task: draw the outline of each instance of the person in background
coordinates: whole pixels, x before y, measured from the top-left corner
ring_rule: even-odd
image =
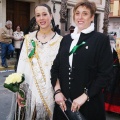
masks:
[[[62,111],[60,111],[60,107],[64,112],[67,108],[65,103],[66,99],[71,99],[72,103],[71,110],[73,112],[77,111],[81,112],[86,119],[87,120],[106,120],[106,116],[105,112],[104,103],[103,89],[105,88],[108,83],[109,80],[112,79],[112,54],[111,50],[108,36],[107,36],[102,33],[96,32],[94,27],[94,23],[93,23],[96,10],[96,6],[94,2],[91,2],[87,0],[83,0],[85,1],[78,2],[74,7],[73,12],[73,18],[76,25],[76,26],[73,33],[65,36],[63,38],[60,45],[59,51],[53,63],[53,65],[51,71],[51,82],[55,92],[54,91],[55,103],[56,101],[54,112],[54,120],[67,120],[67,119]]]
[[[75,28],[74,26],[70,26],[69,31],[71,32],[69,33],[73,33]]]
[[[111,38],[110,39],[110,43],[112,39],[115,41],[116,44],[117,33],[115,32],[109,32],[108,35],[110,37],[112,36],[114,38]]]
[[[12,21],[8,20],[6,23],[5,27],[1,28],[0,31],[0,39],[1,45],[0,43],[1,47],[1,61],[2,61],[1,65],[6,68],[8,67],[7,63],[6,58],[9,59],[10,59],[10,56],[11,54],[14,50],[14,48],[12,44],[12,39],[14,39],[12,27]]]
[[[116,50],[116,39],[117,35],[116,32],[111,32],[113,33],[109,34],[110,46],[111,44],[111,49],[113,56],[113,77],[110,81],[108,85],[105,89],[104,91],[105,103],[105,110],[109,112],[112,112],[120,114],[120,65],[118,57],[118,54]]]
[[[60,35],[61,33],[58,23],[55,27],[55,31]]]
[[[24,41],[22,49],[20,55],[17,69],[17,73],[23,73],[25,76],[25,80],[23,84],[22,83],[20,87],[26,94],[25,93],[26,98],[22,98],[18,93],[17,98],[17,102],[19,106],[20,109],[21,107],[21,112],[15,114],[16,117],[20,120],[24,118],[23,120],[52,120],[53,115],[54,103],[53,94],[53,90],[50,79],[50,70],[59,48],[60,42],[62,38],[63,37],[59,35],[55,32],[51,30],[51,23],[52,17],[51,8],[46,4],[41,4],[37,6],[36,5],[34,12],[36,21],[40,28],[39,30],[30,33],[26,35]],[[9,117],[8,118],[9,120],[13,120],[14,116],[14,113],[11,112]],[[13,100],[12,106],[14,106],[15,102]],[[11,107],[12,112],[15,107]],[[26,104],[24,106],[24,99]],[[15,112],[17,111],[16,109]]]
[[[14,33],[14,45],[16,53],[16,57],[15,70],[16,72],[18,62],[21,49],[21,45],[23,41],[24,37],[23,31],[21,31],[21,27],[19,25],[16,27],[16,31]]]

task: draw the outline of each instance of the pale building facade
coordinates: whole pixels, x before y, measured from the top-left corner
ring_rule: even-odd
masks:
[[[111,0],[110,5],[110,9],[109,22],[109,29],[108,27],[109,32],[117,32],[117,37],[120,38],[120,0]]]
[[[26,20],[27,22],[27,18],[29,18],[29,20],[34,16],[34,7],[38,4],[42,2],[45,2],[51,7],[55,21],[55,24],[59,24],[59,26],[61,26],[60,19],[60,14],[59,14],[61,7],[61,0],[15,0],[12,1],[15,1],[14,4],[19,6],[19,5],[23,3],[24,6],[24,3],[29,4],[28,7],[29,5],[29,13],[26,14],[29,14],[29,17],[25,18],[25,17],[24,15],[24,19],[23,21],[22,18],[15,17],[19,19],[13,19],[16,14],[17,17],[16,12],[20,13],[19,12],[17,9],[18,8],[13,9],[11,13],[9,12],[11,11],[10,4],[9,6],[11,0],[0,0],[0,27],[4,26],[6,21],[6,20],[11,19],[13,20],[13,24],[15,25],[20,24],[20,23],[24,21],[24,22],[25,23],[22,23],[23,27],[28,23],[26,22],[25,21]],[[103,27],[104,11],[105,4],[105,0],[90,0],[96,2],[97,8],[97,10],[95,18],[96,30],[102,32],[103,32],[102,27]],[[66,27],[65,26],[66,32],[71,25],[75,25],[72,17],[73,13],[73,6],[80,0],[68,0],[67,13],[67,20]],[[15,22],[20,21],[17,23]],[[24,12],[26,11],[25,9]],[[20,20],[21,18],[21,21],[18,20]],[[12,13],[12,17],[11,15]],[[14,27],[15,29],[15,26]]]

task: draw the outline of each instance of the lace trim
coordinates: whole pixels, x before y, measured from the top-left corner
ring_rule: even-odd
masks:
[[[50,95],[49,97],[48,94],[46,92],[46,87],[45,89],[46,82],[46,78],[45,74],[41,65],[41,63],[38,53],[37,54],[38,49],[38,45],[36,43],[36,49],[35,54],[31,59],[30,57],[29,61],[31,68],[34,80],[34,82],[36,86],[38,93],[43,103],[43,105],[45,108],[47,112],[51,119],[53,111],[52,109],[53,109],[52,103],[53,104],[55,104],[51,102],[53,98],[53,102],[54,100],[52,95]],[[26,44],[27,52],[28,54],[28,49],[29,41],[30,37],[29,39],[26,39]],[[59,38],[58,36],[58,41],[62,40],[61,39],[61,35]],[[51,89],[52,88],[48,88],[48,92],[49,90],[51,93],[52,94]],[[51,44],[50,46],[54,45],[55,44]],[[50,102],[48,103],[48,105],[46,101]],[[40,75],[41,72],[41,77]],[[38,84],[39,83],[41,84]]]
[[[45,90],[43,89],[45,89],[43,85],[41,84],[42,91],[41,91],[37,81],[38,78],[39,79],[38,77],[40,77],[35,74],[38,72],[38,71],[37,67],[36,69],[33,69],[34,67],[32,63],[32,58],[30,58],[29,61],[33,75],[34,75],[33,78],[34,76],[34,81],[37,89],[38,91],[38,93],[43,103],[43,104],[47,111],[50,117],[52,115],[50,110],[42,94],[42,92],[43,94]],[[43,83],[47,80],[46,79],[43,71],[43,68],[41,72],[41,73],[43,77],[44,81],[42,79],[40,80],[42,84]],[[28,50],[28,46],[27,41],[29,40],[26,40],[26,42],[27,50]],[[38,67],[41,69],[41,66]],[[36,72],[36,73],[34,72],[35,70]],[[38,55],[36,56],[38,57]],[[27,52],[28,52],[29,51],[27,51]],[[36,51],[36,53],[37,53],[37,52]],[[35,56],[34,57],[35,59]],[[37,59],[38,59],[39,58],[37,58]],[[40,72],[41,71],[39,71],[39,72]],[[37,76],[37,79],[36,78]]]

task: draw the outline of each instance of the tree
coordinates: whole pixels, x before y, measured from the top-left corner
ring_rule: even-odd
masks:
[[[65,24],[67,21],[67,1],[69,0],[61,0],[61,6],[60,15],[61,29],[61,35],[64,35],[65,33]]]
[[[103,28],[103,33],[106,34],[108,33],[108,29],[109,21],[109,11],[110,13],[109,9],[110,5],[110,0],[106,0],[105,7],[104,17]]]

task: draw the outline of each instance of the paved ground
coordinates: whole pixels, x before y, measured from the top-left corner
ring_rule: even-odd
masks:
[[[14,67],[16,60],[16,53],[14,51],[13,58],[8,59],[10,60],[5,59],[7,60],[8,68],[5,68],[1,66],[1,45],[0,48],[0,71],[6,70],[10,70],[15,68]]]
[[[3,87],[3,83],[4,83],[6,77],[10,74],[14,72],[13,70],[11,71],[0,71],[0,120],[7,120],[7,119],[10,109],[12,98],[13,93]],[[120,120],[120,115],[113,113],[106,113],[106,114],[107,119],[105,120]]]
[[[11,69],[14,69],[14,66],[16,61],[15,56],[14,58],[10,58],[9,60],[7,60],[8,68],[5,68],[1,66],[1,58],[0,58],[0,71],[4,71],[4,70],[11,70]],[[1,57],[1,56],[0,56]]]
[[[105,120],[120,120],[120,114],[112,113],[106,113],[106,114],[107,119]]]
[[[0,72],[0,120],[7,120],[7,117],[9,113],[11,105],[12,97],[13,93],[3,87],[3,84],[6,77],[7,76],[13,72],[14,71],[9,72],[5,71],[7,72]]]

